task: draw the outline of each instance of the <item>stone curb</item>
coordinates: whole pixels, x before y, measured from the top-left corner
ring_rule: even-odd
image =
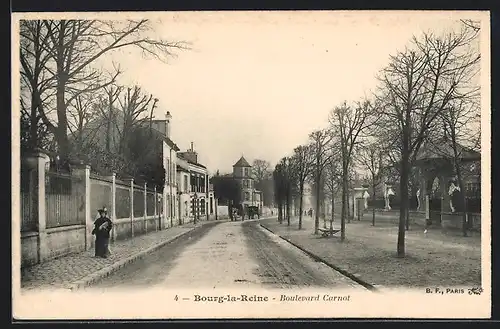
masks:
[[[187,234],[199,228],[205,224],[197,224],[198,226],[191,228],[184,232],[177,234],[172,237],[158,243],[150,247],[145,250],[138,252],[131,256],[122,260],[116,262],[102,269],[90,274],[83,278],[68,285],[66,288],[73,291],[78,290],[91,285],[97,281],[102,279],[108,276],[112,273],[135,261],[140,259],[149,254],[157,250],[165,245],[170,243]],[[211,221],[207,223],[211,223]]]
[[[375,292],[379,292],[382,286],[376,286],[364,281],[355,275],[335,265],[334,265],[320,257],[307,250],[301,246],[282,236],[277,234],[267,227],[261,224],[258,224],[263,228],[275,235],[299,249],[315,260],[324,264],[361,285],[367,289]]]

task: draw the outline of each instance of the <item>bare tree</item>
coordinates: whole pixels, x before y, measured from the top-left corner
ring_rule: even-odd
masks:
[[[285,162],[282,160],[275,166],[275,170],[273,171],[274,189],[274,193],[275,201],[278,207],[278,220],[281,225],[284,217],[286,203],[288,194],[287,187]]]
[[[352,162],[351,161],[355,148],[365,136],[364,133],[374,123],[373,108],[372,104],[368,101],[364,101],[352,106],[348,106],[346,102],[332,110],[329,120],[333,131],[339,138],[340,149],[342,168],[342,200],[341,223],[341,241],[345,241],[345,222],[348,209],[348,201],[349,175]]]
[[[292,167],[293,165],[291,157],[285,157],[280,160],[279,164],[282,176],[284,192],[284,200],[285,206],[284,208],[285,212],[285,216],[287,220],[287,225],[290,226],[290,214],[292,199],[296,185],[296,174]]]
[[[303,203],[304,187],[307,178],[312,174],[312,162],[311,153],[312,147],[309,145],[302,145],[294,148],[294,153],[291,159],[292,166],[295,176],[298,189],[299,205],[299,230],[302,229]]]
[[[380,78],[382,89],[380,101],[386,103],[381,108],[383,127],[391,127],[391,133],[398,139],[394,146],[399,147],[400,161],[400,189],[401,203],[397,252],[399,257],[405,257],[405,220],[408,208],[408,184],[410,168],[420,148],[436,119],[449,105],[451,101],[472,91],[463,88],[472,67],[479,60],[479,56],[465,49],[471,40],[470,30],[464,28],[460,31],[449,33],[442,37],[426,34],[420,39],[414,38],[412,46],[390,58],[390,63],[381,73]]]
[[[272,172],[270,169],[271,165],[268,161],[260,159],[255,159],[253,162],[252,169],[253,177],[255,181],[255,187],[262,192],[263,196],[263,200],[262,200],[265,205],[269,205],[273,202],[271,197],[273,192],[272,177]]]
[[[88,122],[95,118],[98,114],[96,110],[96,106],[95,99],[93,95],[85,94],[81,94],[76,97],[68,107],[68,129],[74,139],[74,145],[82,145],[84,142],[84,129]]]
[[[252,168],[252,172],[257,183],[267,178],[269,178],[270,174],[270,164],[268,161],[260,159],[255,159],[253,162]]]
[[[377,188],[381,182],[383,171],[384,164],[383,161],[383,152],[380,147],[379,143],[372,143],[360,149],[358,156],[358,162],[369,172],[371,187],[372,185],[372,198],[373,202],[372,211],[372,225],[375,226],[375,208],[376,192]]]
[[[23,130],[26,141],[26,147],[32,149],[41,146],[39,141],[43,140],[48,131],[47,127],[48,119],[40,114],[45,112],[43,107],[47,104],[47,100],[51,95],[51,89],[54,84],[54,77],[46,72],[45,67],[50,58],[50,53],[45,49],[44,44],[49,36],[42,21],[20,20],[20,54],[21,96],[21,107],[23,122]]]
[[[118,129],[119,140],[118,145],[118,153],[127,156],[127,145],[129,144],[133,129],[140,125],[151,121],[153,117],[153,113],[157,103],[159,100],[155,98],[150,94],[145,94],[139,86],[135,86],[132,88],[127,88],[118,100],[121,119],[115,121],[115,125],[121,123]]]
[[[328,157],[328,161],[325,167],[325,185],[327,189],[329,197],[331,198],[331,208],[330,229],[333,229],[333,224],[335,217],[334,213],[335,211],[335,200],[338,193],[342,185],[342,176],[339,156],[338,152],[331,150],[332,154]]]
[[[311,154],[313,158],[312,169],[312,173],[315,190],[316,199],[315,216],[315,221],[314,234],[318,234],[319,228],[319,219],[321,195],[321,180],[325,166],[327,165],[329,158],[332,154],[331,149],[331,144],[333,137],[331,130],[317,130],[312,132],[309,136],[311,143]]]
[[[113,83],[120,72],[118,69],[108,77],[104,76],[102,72],[94,67],[95,62],[109,52],[126,47],[136,46],[145,54],[158,58],[172,56],[171,49],[186,49],[186,43],[152,39],[147,35],[152,29],[151,23],[147,20],[136,21],[132,20],[117,22],[94,20],[44,20],[42,22],[48,37],[43,39],[45,49],[50,56],[51,61],[45,64],[45,70],[55,78],[55,89],[57,124],[49,122],[47,114],[43,110],[39,112],[57,139],[61,158],[66,162],[69,158],[70,148],[67,132],[68,128],[67,106],[81,94],[93,92]]]

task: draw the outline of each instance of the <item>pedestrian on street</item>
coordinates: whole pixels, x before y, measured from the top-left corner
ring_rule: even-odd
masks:
[[[110,232],[112,228],[113,224],[111,220],[107,216],[107,210],[104,206],[103,208],[98,210],[99,214],[99,218],[96,219],[94,223],[94,228],[92,234],[96,236],[95,245],[95,257],[107,258],[110,254],[109,249],[109,242]]]

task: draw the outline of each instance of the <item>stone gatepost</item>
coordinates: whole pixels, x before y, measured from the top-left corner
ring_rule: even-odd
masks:
[[[81,162],[80,164],[72,164],[72,175],[80,179],[77,189],[79,197],[84,206],[79,208],[79,218],[82,218],[86,228],[85,231],[85,250],[88,250],[92,248],[93,240],[92,235],[93,223],[93,219],[91,214],[90,203],[90,166]]]
[[[33,203],[34,210],[37,214],[38,220],[37,226],[38,234],[38,245],[37,243],[38,262],[44,262],[49,256],[50,252],[47,241],[48,236],[46,230],[46,204],[45,189],[46,171],[48,171],[50,164],[50,159],[47,154],[41,151],[35,151],[27,157],[34,174],[34,188],[33,195],[36,199]]]
[[[112,173],[111,177],[112,179],[112,189],[111,208],[111,219],[114,223],[116,220],[116,173]],[[117,230],[115,226],[112,231],[112,241],[115,242],[117,237]]]

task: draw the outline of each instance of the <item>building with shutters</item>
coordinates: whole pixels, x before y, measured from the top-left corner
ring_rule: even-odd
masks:
[[[213,191],[209,182],[208,170],[204,165],[198,162],[198,155],[194,148],[193,142],[191,148],[184,152],[177,152],[178,166],[177,165],[178,178],[178,195],[179,200],[178,207],[182,222],[197,220],[206,220],[215,217],[216,202]]]

